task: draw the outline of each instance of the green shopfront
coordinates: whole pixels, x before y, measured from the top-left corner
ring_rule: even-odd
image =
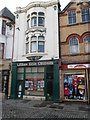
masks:
[[[48,61],[38,61],[22,62],[13,62],[12,67],[12,74],[11,91],[11,99],[30,97],[30,98],[35,96],[36,97],[40,97],[45,99],[46,100],[50,100],[55,102],[59,102],[60,97],[59,82],[59,60],[50,60]]]

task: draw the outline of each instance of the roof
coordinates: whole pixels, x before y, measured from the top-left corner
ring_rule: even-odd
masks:
[[[15,22],[15,16],[12,14],[10,10],[9,11],[7,7],[3,8],[0,12],[0,16],[3,17],[9,18],[11,21]]]
[[[66,6],[60,13],[61,14],[63,14],[71,5],[72,4],[74,3],[73,0],[71,0]],[[86,0],[86,1],[90,6],[90,1]]]

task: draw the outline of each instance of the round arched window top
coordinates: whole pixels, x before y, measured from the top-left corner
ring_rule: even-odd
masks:
[[[35,12],[31,13],[31,16],[34,16],[35,15],[36,17],[37,13],[38,12]]]
[[[84,37],[84,42],[87,43],[89,42],[90,44],[90,35]]]
[[[78,45],[78,38],[74,37],[70,39],[70,46],[74,45]]]

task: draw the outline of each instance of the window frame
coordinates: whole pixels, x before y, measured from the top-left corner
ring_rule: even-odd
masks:
[[[6,20],[2,20],[2,35],[6,35]],[[4,24],[5,22],[5,26]]]
[[[0,43],[0,47],[1,57],[0,58],[3,59],[4,57],[4,43]],[[3,46],[3,51],[1,48],[2,44]]]
[[[87,8],[83,8],[81,11],[82,22],[84,23],[85,22],[89,22],[90,20],[90,8],[86,7]],[[83,17],[84,15],[84,19],[83,21]],[[89,13],[86,12],[87,10],[88,12]],[[87,17],[88,15],[88,19]],[[83,14],[83,12],[84,12],[84,13]]]
[[[80,54],[79,53],[79,41],[77,37],[72,37],[71,39],[70,37],[69,43],[70,51],[70,55]],[[70,45],[70,41],[76,38],[77,42],[78,42],[77,47],[77,52],[72,52],[71,49],[72,46],[76,46],[73,44],[74,45]]]
[[[76,21],[76,10],[72,10],[68,12],[68,23],[70,25],[76,24],[77,21]],[[70,22],[70,19],[71,19],[71,22]],[[74,13],[75,15],[72,14]],[[71,14],[71,16],[69,14]],[[75,19],[75,22],[74,22]],[[75,12],[75,13],[74,13]],[[75,17],[75,18],[74,17]]]
[[[88,37],[90,38],[90,35],[88,35],[83,38],[83,42],[84,42],[84,50],[85,50],[85,53],[90,53],[89,49],[87,52],[86,47],[88,47],[89,48],[88,45],[90,46],[90,39],[86,39]],[[86,40],[85,39],[86,39]],[[88,41],[89,40],[89,41]]]

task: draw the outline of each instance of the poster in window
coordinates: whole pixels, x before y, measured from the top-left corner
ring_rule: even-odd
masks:
[[[38,81],[38,85],[37,88],[39,92],[40,90],[40,81]]]
[[[42,92],[44,88],[44,80],[42,80],[40,84],[40,88]]]
[[[33,90],[33,81],[29,81],[29,85],[28,90]]]

